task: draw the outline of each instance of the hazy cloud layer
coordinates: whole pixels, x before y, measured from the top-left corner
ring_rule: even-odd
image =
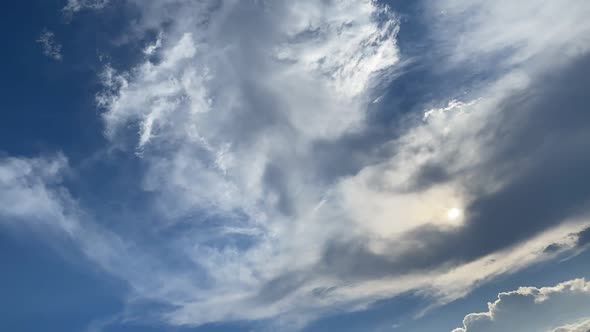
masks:
[[[562,326],[553,330],[552,332],[586,332],[590,330],[590,320],[586,320],[578,323],[570,324]]]
[[[43,222],[50,219],[55,219],[67,223],[65,219],[66,209],[63,202],[69,200],[67,193],[61,191],[59,185],[62,173],[67,167],[67,162],[64,156],[59,155],[55,157],[27,159],[19,158],[0,158],[0,200],[1,214],[6,222],[13,220],[31,220],[37,222]]]

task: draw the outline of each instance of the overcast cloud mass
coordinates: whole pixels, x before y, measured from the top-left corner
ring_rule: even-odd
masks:
[[[34,74],[14,72],[24,92],[10,93],[35,98],[32,80],[49,81],[36,98],[55,101],[28,107],[32,120],[15,121],[23,100],[3,107],[7,120],[0,155],[0,235],[18,243],[34,243],[72,269],[118,286],[110,294],[119,304],[104,314],[84,318],[73,331],[136,331],[128,326],[199,331],[443,331],[463,332],[508,331],[578,332],[590,330],[590,288],[581,269],[590,237],[590,3],[586,1],[498,0],[383,1],[363,0],[310,0],[288,1],[252,0],[71,0],[55,2],[42,10],[47,16],[26,45],[37,42],[36,61],[47,68]],[[401,309],[378,310],[395,322],[377,326],[383,317],[349,326],[313,327],[331,317],[353,317],[399,300]],[[465,309],[462,299],[479,304],[494,300],[475,293],[483,285],[499,296],[483,313],[480,306]],[[0,324],[29,331],[19,319],[31,319],[30,311],[22,309]],[[436,310],[450,310],[460,321],[436,323]],[[15,279],[45,272],[33,264],[29,272],[14,272]],[[515,286],[530,268],[546,270]],[[7,245],[7,252],[19,258],[18,250]],[[542,279],[550,273],[562,273],[553,279]],[[6,52],[24,52],[14,47]]]

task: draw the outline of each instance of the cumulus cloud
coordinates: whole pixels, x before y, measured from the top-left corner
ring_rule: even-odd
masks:
[[[42,48],[44,55],[54,60],[62,60],[63,57],[61,52],[62,46],[56,40],[54,33],[46,29],[44,29],[42,33],[36,42],[40,44]]]
[[[590,284],[583,279],[575,279],[550,287],[521,287],[515,291],[499,293],[497,301],[488,304],[488,311],[481,313],[473,313],[466,316],[463,322],[463,328],[454,329],[453,332],[516,331],[530,332],[545,331],[587,331],[588,323],[587,318],[590,311]]]
[[[371,112],[390,112],[385,102],[373,103],[390,81],[403,78],[398,71],[405,61],[396,38],[403,28],[393,8],[371,0],[291,1],[129,1],[139,15],[128,38],[157,34],[132,69],[107,65],[100,77],[105,88],[96,96],[105,124],[105,135],[115,147],[137,155],[142,164],[142,189],[154,195],[158,225],[146,224],[141,227],[170,230],[155,249],[132,236],[103,230],[75,214],[66,219],[75,226],[74,236],[88,257],[131,285],[134,297],[171,305],[162,317],[170,323],[194,325],[230,320],[280,319],[295,328],[332,309],[359,310],[378,300],[417,290],[441,303],[453,300],[486,280],[553,257],[558,252],[578,247],[588,223],[589,188],[579,181],[590,168],[590,159],[586,151],[590,130],[586,109],[590,62],[584,40],[590,25],[583,15],[590,7],[583,2],[537,9],[540,13],[557,12],[564,18],[555,28],[563,34],[557,39],[538,16],[530,17],[536,1],[507,2],[445,0],[427,6],[440,71],[462,64],[471,75],[473,58],[492,72],[484,79],[469,83],[461,97],[429,101],[420,114],[408,114],[396,124],[377,126],[371,122]],[[102,7],[106,2],[69,1],[70,11]],[[36,211],[61,211],[64,201],[49,199],[48,208]],[[498,66],[493,57],[508,51],[510,55]],[[39,177],[39,191],[55,194]],[[22,191],[21,181],[13,181],[7,190]],[[558,61],[551,61],[555,49],[565,50]],[[182,263],[169,262],[161,257],[173,257]],[[545,249],[552,243],[560,244],[556,250]]]

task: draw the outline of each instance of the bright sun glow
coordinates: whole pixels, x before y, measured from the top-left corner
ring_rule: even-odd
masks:
[[[452,208],[447,211],[447,217],[451,220],[456,220],[461,216],[462,212],[460,209],[456,208]]]

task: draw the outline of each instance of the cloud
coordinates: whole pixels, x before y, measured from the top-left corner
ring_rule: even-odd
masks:
[[[70,16],[78,12],[86,9],[95,10],[101,9],[109,4],[110,0],[68,0],[67,4],[62,10],[63,14]]]
[[[25,229],[31,230],[39,235],[52,245],[56,245],[66,239],[73,240],[85,254],[95,262],[109,260],[107,256],[114,256],[114,252],[117,248],[116,241],[117,236],[113,235],[113,240],[107,240],[106,234],[93,225],[92,218],[83,211],[63,183],[65,178],[72,174],[67,160],[61,153],[57,155],[32,158],[6,157],[0,158],[0,214],[3,227]]]
[[[544,250],[548,253],[554,253],[563,251],[565,249],[571,249],[571,245],[573,242],[578,250],[586,250],[587,246],[590,241],[590,228],[586,228],[578,232],[569,235],[567,243],[552,243],[547,246]]]
[[[586,332],[590,330],[590,320],[586,320],[579,323],[569,324],[555,329],[551,332]]]
[[[590,194],[584,186],[576,185],[579,178],[587,176],[585,171],[590,164],[584,152],[588,139],[585,115],[586,96],[583,87],[590,83],[584,80],[590,67],[588,59],[584,58],[548,77],[537,77],[522,91],[501,98],[501,104],[494,107],[489,119],[478,119],[474,125],[483,127],[468,129],[467,134],[480,136],[466,144],[459,142],[465,139],[466,130],[450,133],[442,129],[440,138],[447,146],[430,145],[435,153],[425,153],[423,166],[414,164],[409,167],[417,169],[439,168],[441,175],[419,172],[418,191],[424,193],[420,188],[444,188],[451,182],[463,194],[453,198],[451,188],[445,196],[449,198],[448,208],[459,204],[465,210],[466,222],[462,227],[433,226],[429,221],[404,236],[424,245],[421,250],[409,249],[399,258],[411,262],[427,261],[423,264],[442,264],[452,261],[466,261],[515,244],[537,232],[547,229],[571,217],[587,213]],[[355,192],[348,203],[353,206],[356,201],[377,211],[396,203],[393,199],[381,202],[363,192]],[[463,114],[461,121],[467,122],[469,117],[485,117],[485,109],[474,107],[473,111],[479,114]],[[381,169],[368,170],[367,179],[379,177]],[[421,146],[421,132],[417,132],[410,144]],[[463,151],[478,151],[473,161],[477,167],[470,165],[470,156]],[[385,220],[376,221],[373,213],[373,219],[364,225],[383,224]],[[548,136],[560,138],[552,143],[546,140]],[[452,122],[445,121],[444,125],[453,130]],[[391,175],[397,177],[401,173],[397,165],[393,165],[398,172]],[[393,177],[389,190],[396,190]],[[563,89],[567,81],[574,84]],[[535,220],[530,223],[514,220]],[[375,234],[383,233],[376,227]],[[557,108],[565,111],[556,113]],[[519,109],[518,115],[512,112]],[[473,129],[478,133],[469,133]]]
[[[12,219],[19,219],[23,218],[36,220],[40,222],[48,218],[54,218],[61,219],[66,212],[61,201],[69,199],[60,190],[53,190],[52,186],[60,181],[61,174],[67,166],[67,161],[61,154],[51,158],[22,159],[16,158],[3,158],[0,163],[0,191],[2,192],[0,204],[1,208],[0,213],[6,218],[5,222]]]
[[[132,297],[137,294],[142,294],[142,299],[174,299],[179,302],[183,298],[181,289],[194,295],[200,291],[193,285],[192,280],[199,278],[200,271],[193,267],[189,273],[178,269],[172,262],[144,247],[138,247],[135,241],[105,228],[95,220],[95,216],[82,208],[64,184],[66,178],[76,172],[69,167],[67,159],[61,154],[51,156],[31,158],[7,157],[0,158],[0,227],[10,230],[16,230],[30,234],[44,241],[50,248],[56,248],[59,254],[65,244],[74,244],[87,259],[83,264],[90,264],[95,272],[98,269],[119,279],[133,281],[129,288],[130,303],[134,303]]]
[[[587,228],[576,234],[578,247],[579,246],[585,246],[590,243],[590,228]]]
[[[452,58],[452,63],[457,65],[468,63],[477,66],[483,61],[493,64],[496,69],[509,69],[516,65],[539,63],[558,63],[562,60],[581,55],[588,51],[588,38],[589,27],[585,24],[578,24],[584,16],[588,15],[590,10],[583,0],[571,1],[566,8],[553,3],[530,0],[515,2],[504,0],[491,2],[482,0],[473,1],[459,0],[445,0],[426,7],[435,27],[434,34]],[[556,12],[568,19],[552,20]],[[555,54],[560,54],[566,58],[554,59]],[[452,35],[461,36],[457,38],[447,38]],[[553,20],[553,24],[546,23]],[[486,72],[490,68],[483,68]]]
[[[326,193],[315,185],[316,172],[314,144],[319,140],[331,140],[359,130],[363,122],[365,104],[372,100],[370,88],[378,77],[386,77],[398,60],[396,43],[397,23],[388,10],[369,1],[316,2],[306,1],[294,3],[270,3],[238,2],[227,4],[207,15],[212,15],[206,27],[199,16],[185,16],[183,12],[206,12],[203,3],[183,2],[175,18],[176,24],[162,33],[162,37],[146,48],[151,54],[155,48],[158,61],[148,60],[125,74],[108,67],[103,75],[107,90],[98,100],[108,111],[104,114],[107,136],[119,143],[130,123],[138,124],[137,150],[149,167],[144,182],[145,189],[159,194],[162,214],[173,220],[200,210],[221,219],[228,226],[250,229],[255,246],[243,251],[225,250],[203,247],[187,248],[193,257],[211,257],[199,261],[218,284],[235,295],[219,294],[212,297],[218,301],[227,301],[243,308],[240,314],[247,318],[264,318],[276,315],[291,304],[278,305],[273,309],[246,309],[248,303],[270,298],[281,299],[302,282],[285,282],[284,268],[304,244],[295,239],[286,242],[285,235],[304,224],[289,224],[288,220],[304,221],[321,202]],[[190,323],[226,319],[223,306],[206,301],[188,304],[173,320]],[[286,293],[270,296],[267,285],[285,285]],[[261,261],[271,258],[273,262],[266,271],[258,271]],[[273,255],[276,250],[293,252],[284,257]],[[306,236],[322,236],[322,230],[313,235],[311,227]],[[203,26],[203,29],[186,30],[186,26]],[[243,275],[244,280],[233,279],[232,275]],[[198,228],[198,219],[190,226]],[[153,2],[145,11],[152,12]],[[222,288],[210,290],[221,293]]]
[[[401,26],[391,9],[370,1],[230,2],[219,5],[179,1],[172,5],[160,2],[137,2],[142,18],[137,29],[160,30],[157,40],[145,46],[145,57],[134,68],[123,70],[106,67],[102,77],[105,89],[97,98],[104,110],[105,134],[115,145],[137,152],[146,167],[142,188],[158,196],[159,217],[170,227],[179,223],[187,230],[183,237],[170,240],[180,256],[189,257],[207,277],[193,279],[192,285],[208,296],[158,297],[178,306],[165,317],[174,324],[203,324],[212,321],[277,318],[305,321],[332,307],[361,308],[376,300],[419,288],[445,302],[464,294],[477,283],[554,256],[544,250],[549,243],[561,242],[566,250],[575,246],[568,235],[585,228],[589,191],[576,183],[590,165],[584,149],[589,137],[585,112],[588,61],[576,32],[563,39],[542,38],[525,29],[492,44],[483,44],[490,54],[530,39],[533,47],[516,52],[512,60],[484,81],[474,82],[464,100],[432,101],[446,106],[408,115],[399,129],[378,137],[367,118],[372,101],[381,94],[380,87],[396,77],[396,69],[403,64],[396,38]],[[479,11],[492,13],[495,24],[502,25],[503,9],[485,3],[462,10],[463,2],[445,1],[446,13],[432,24],[448,24],[437,33],[456,33],[464,38],[486,38],[486,24]],[[464,60],[464,53],[484,59],[476,47],[451,48],[446,44],[435,44],[450,57],[442,65]],[[212,220],[216,241],[195,238],[205,220]],[[553,64],[546,59],[552,46],[574,50]],[[465,10],[475,11],[468,30],[455,31]],[[578,32],[589,26],[568,8],[563,15],[579,23]],[[233,245],[237,233],[225,233],[222,229],[240,229],[247,240]],[[457,218],[448,218],[450,210],[460,211]],[[523,19],[524,8],[514,14]],[[560,140],[546,141],[552,135]]]
[[[43,54],[48,57],[54,60],[60,61],[63,57],[61,52],[62,46],[56,41],[54,33],[46,29],[44,29],[42,33],[36,42],[40,44],[43,50]]]
[[[194,12],[208,14],[206,2],[197,4],[182,2],[173,28],[163,33],[166,39],[159,53],[160,62],[146,61],[128,73],[118,73],[110,68],[105,71],[105,83],[117,91],[114,95],[102,94],[98,101],[109,110],[104,115],[108,134],[112,139],[131,123],[139,125],[138,148],[152,167],[146,181],[146,188],[167,188],[165,197],[170,197],[174,204],[165,208],[169,211],[195,208],[194,204],[227,211],[237,209],[260,213],[260,202],[280,206],[283,214],[297,208],[285,188],[294,184],[293,179],[315,174],[299,174],[297,165],[316,158],[311,150],[318,139],[331,140],[345,133],[357,131],[362,122],[367,93],[375,75],[385,75],[398,58],[395,42],[396,24],[392,17],[380,23],[376,17],[388,15],[385,9],[368,2],[355,3],[346,1],[336,4],[303,2],[296,5],[239,3],[227,4],[211,14],[214,18],[208,22],[208,29],[186,31],[185,26],[200,25],[205,18],[182,15],[181,11],[189,7]],[[174,140],[176,148],[166,152],[169,156],[165,158],[156,150]],[[153,3],[144,10],[151,14]],[[204,185],[210,189],[205,192],[198,189]],[[253,45],[244,45],[242,40],[249,40]],[[242,11],[252,12],[250,16],[241,15]],[[255,40],[244,34],[257,34]],[[261,208],[270,212],[270,206]]]
[[[556,38],[543,21],[529,15],[535,3],[442,1],[426,6],[436,63],[426,63],[448,79],[461,64],[469,77],[479,74],[471,64],[475,59],[489,73],[460,87],[467,92],[413,106],[424,111],[400,116],[396,123],[374,124],[371,114],[392,112],[385,101],[373,104],[392,80],[403,80],[404,53],[396,40],[403,27],[393,9],[374,1],[163,1],[128,1],[139,14],[132,30],[123,32],[129,39],[157,35],[131,69],[107,65],[100,78],[105,88],[96,95],[105,125],[105,135],[114,147],[138,156],[142,190],[150,193],[156,208],[151,222],[128,224],[154,234],[150,244],[134,232],[100,229],[90,212],[80,211],[59,185],[51,187],[53,177],[35,176],[40,199],[31,210],[43,215],[52,213],[72,225],[70,233],[87,257],[115,276],[129,282],[134,299],[153,300],[169,308],[160,317],[173,325],[194,325],[231,320],[275,320],[296,328],[334,309],[361,310],[375,301],[414,291],[432,299],[435,304],[452,301],[487,280],[554,257],[559,251],[575,249],[589,223],[587,216],[590,193],[582,183],[590,164],[586,151],[590,122],[586,111],[589,61],[584,37],[590,26],[581,14],[590,8],[582,2],[549,8],[563,18],[554,28],[563,34]],[[102,7],[106,2],[69,2],[70,11]],[[5,192],[26,192],[25,180],[13,180]],[[554,49],[564,50],[558,61],[551,61]],[[499,65],[493,57],[511,51]],[[546,250],[549,244],[560,244],[556,250]],[[28,179],[23,173],[11,178]]]
[[[473,313],[466,316],[463,322],[463,328],[456,329],[452,332],[516,331],[554,331],[585,331],[584,326],[589,322],[577,323],[566,326],[562,325],[587,319],[590,308],[590,284],[583,279],[575,279],[550,287],[521,287],[515,291],[499,293],[497,301],[488,304],[488,311],[481,313]]]

